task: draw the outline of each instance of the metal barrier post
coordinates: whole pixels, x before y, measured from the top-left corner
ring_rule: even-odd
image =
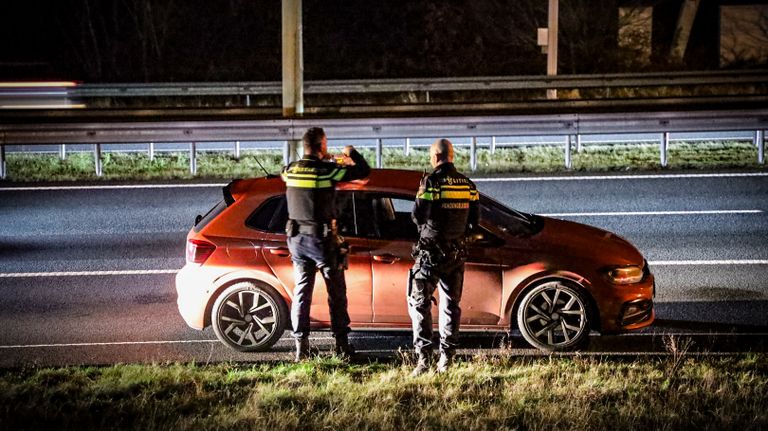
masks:
[[[669,132],[665,132],[661,134],[660,145],[660,159],[661,167],[667,167],[667,152],[669,141]]]
[[[241,151],[241,142],[239,141],[235,141],[235,145],[234,154],[235,159],[239,160],[240,159]]]
[[[65,144],[61,144],[60,146],[59,153],[60,160],[66,160],[66,146]]]
[[[285,141],[283,153],[284,164],[287,165],[293,161],[298,160],[299,156],[297,151],[299,143],[299,141],[295,140],[290,140]]]
[[[411,145],[410,138],[406,138],[405,140],[404,155],[409,157],[411,149]]]
[[[378,168],[382,168],[383,166],[382,154],[383,150],[383,142],[382,138],[377,138],[376,145],[375,155],[376,159],[376,167]]]
[[[493,154],[495,154],[497,142],[496,143],[496,138],[494,135],[491,139],[490,149],[490,153]]]
[[[155,157],[155,144],[152,142],[150,142],[149,145],[149,157],[150,161],[153,161]]]
[[[5,145],[1,144],[0,144],[0,179],[6,179],[7,172],[6,169],[6,164]]]
[[[755,139],[758,151],[758,164],[765,164],[765,147],[764,130],[757,130],[755,133]]]
[[[571,136],[566,134],[565,139],[565,160],[564,164],[566,169],[570,170],[572,166],[571,153]]]
[[[94,152],[95,172],[97,177],[101,177],[103,173],[102,158],[102,152],[101,145],[102,144],[98,143],[94,145]]]
[[[472,172],[476,171],[477,167],[477,137],[473,136],[471,139],[471,144],[470,163],[470,167]]]
[[[576,134],[578,135],[575,135],[576,143],[576,152],[579,153],[581,152],[582,148],[582,138],[580,134]]]
[[[190,145],[190,172],[192,176],[195,176],[197,171],[196,149],[196,144],[197,143],[193,142]]]

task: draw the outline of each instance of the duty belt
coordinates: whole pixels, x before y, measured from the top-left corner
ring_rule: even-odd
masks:
[[[337,231],[335,218],[327,223],[310,223],[294,220],[289,220],[286,227],[286,233],[290,236],[294,236],[298,234],[303,234],[317,236],[325,238],[331,235],[335,235]]]

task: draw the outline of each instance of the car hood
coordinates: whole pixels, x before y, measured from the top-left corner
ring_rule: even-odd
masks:
[[[536,244],[535,248],[539,248],[547,250],[558,250],[558,254],[564,254],[575,257],[589,257],[593,260],[603,262],[607,265],[623,266],[628,265],[641,265],[644,261],[642,254],[628,241],[613,233],[587,225],[574,222],[545,217],[540,217],[541,229],[539,233],[535,235],[532,242]]]

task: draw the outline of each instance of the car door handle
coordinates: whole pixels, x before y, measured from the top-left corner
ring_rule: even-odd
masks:
[[[400,260],[400,258],[396,256],[389,254],[385,254],[381,255],[373,255],[373,260],[379,262],[391,264],[396,262]]]
[[[290,253],[288,249],[283,247],[268,247],[267,249],[269,250],[270,254],[285,257],[290,256]]]

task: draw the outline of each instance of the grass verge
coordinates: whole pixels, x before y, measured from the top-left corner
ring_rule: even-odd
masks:
[[[189,153],[160,153],[152,160],[144,153],[104,153],[103,158],[103,177],[95,177],[93,153],[72,153],[63,161],[53,154],[7,154],[8,180],[16,182],[118,180],[138,181],[190,179],[195,178],[229,180],[263,175],[259,161],[268,172],[277,173],[282,166],[282,153],[275,151],[244,152],[239,160],[230,154],[219,152],[202,152],[197,156],[198,172],[194,177],[189,173]],[[668,149],[668,169],[703,169],[766,168],[757,163],[757,148],[749,142],[710,142],[706,143],[672,143]],[[564,148],[551,146],[501,147],[493,154],[486,148],[478,150],[476,176],[534,172],[564,172]],[[658,145],[654,143],[647,144],[595,145],[586,146],[579,152],[572,152],[572,171],[607,171],[660,170]],[[427,149],[413,149],[410,156],[404,156],[402,149],[385,148],[382,156],[384,167],[423,170],[429,166]],[[469,172],[469,149],[459,148],[456,155],[456,163],[460,170]],[[375,163],[374,150],[364,149],[363,154],[371,164]]]
[[[0,371],[0,423],[4,429],[224,429],[370,429],[374,430],[409,429],[596,429],[765,429],[768,425],[768,355],[750,354],[746,356],[624,359],[583,357],[524,358],[504,356],[467,358],[445,375],[429,373],[414,379],[409,376],[411,363],[406,359],[385,363],[347,364],[334,358],[322,358],[300,364],[138,365]]]

